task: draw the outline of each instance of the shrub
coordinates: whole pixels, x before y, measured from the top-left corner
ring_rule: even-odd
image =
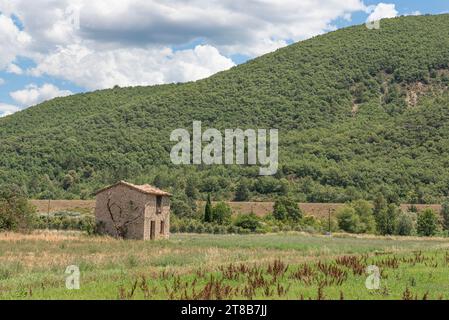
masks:
[[[196,233],[199,233],[200,234],[205,232],[205,226],[202,224],[198,224],[200,225],[197,225],[196,229]]]
[[[360,218],[356,213],[355,209],[351,207],[347,206],[346,206],[338,212],[337,216],[339,228],[342,230],[346,232],[353,233],[358,233],[359,231],[360,222]]]
[[[436,234],[438,226],[438,218],[436,213],[431,209],[425,209],[425,210],[418,214],[417,227],[417,231],[419,235],[424,236],[432,236]]]
[[[171,223],[170,228],[170,232],[173,233],[178,233],[179,231],[179,229],[178,224],[175,224]]]
[[[214,225],[213,228],[213,233],[216,234],[220,234],[221,232],[220,226],[216,225]]]
[[[414,222],[410,214],[404,213],[403,213],[399,215],[396,227],[396,234],[402,236],[409,236],[413,234],[414,232]]]
[[[35,208],[30,205],[27,199],[19,189],[14,187],[0,187],[0,230],[15,231],[23,231],[32,229],[34,224],[35,216]]]
[[[295,201],[290,198],[286,197],[282,197],[277,199],[274,206],[273,215],[277,220],[282,221],[290,220],[293,221],[299,221],[303,216],[302,212]]]
[[[304,216],[300,223],[304,228],[310,227],[314,229],[315,231],[318,230],[322,229],[321,223],[322,222],[313,216]],[[292,228],[293,230],[295,226],[293,224]]]
[[[339,230],[339,228],[338,219],[335,217],[331,217],[330,224],[330,231],[329,229],[329,219],[328,217],[324,218],[325,217],[321,218],[320,217],[320,222],[321,230],[326,232],[331,231],[329,232],[335,232]]]
[[[212,225],[210,224],[206,224],[205,229],[205,233],[212,234],[214,231],[214,229]]]
[[[65,211],[53,213],[49,215],[41,215],[37,217],[35,227],[38,229],[43,229],[68,230],[77,230],[86,232],[91,235],[98,232],[101,233],[101,226],[96,226],[96,222],[94,216],[90,214],[81,214],[77,212],[72,212]]]
[[[229,224],[231,221],[232,211],[229,205],[223,202],[219,202],[216,206],[215,205],[212,211],[212,221],[218,224]]]
[[[260,221],[260,220],[255,214],[251,213],[252,214],[240,215],[236,218],[236,219],[234,223],[235,226],[254,232],[261,226]]]
[[[240,228],[234,225],[231,225],[227,227],[227,233],[232,234],[238,234],[240,230],[238,229]]]

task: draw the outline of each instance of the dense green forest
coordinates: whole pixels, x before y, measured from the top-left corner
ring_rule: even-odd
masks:
[[[382,20],[380,30],[369,30],[363,25],[340,30],[297,43],[201,81],[149,87],[117,88],[51,100],[0,120],[0,183],[18,185],[30,197],[44,199],[50,198],[83,199],[91,198],[95,190],[121,179],[137,183],[152,183],[175,193],[176,200],[205,198],[209,192],[215,200],[257,200],[272,199],[279,195],[287,195],[299,201],[320,202],[343,202],[358,199],[372,199],[380,192],[391,201],[414,203],[439,203],[449,192],[449,50],[449,15],[405,17]],[[203,128],[279,128],[280,168],[274,177],[258,177],[258,166],[176,166],[170,163],[170,132],[177,128],[191,128],[194,120],[203,121]]]

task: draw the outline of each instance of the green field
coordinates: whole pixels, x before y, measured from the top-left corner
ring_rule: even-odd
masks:
[[[301,234],[247,235],[175,235],[167,242],[122,241],[101,237],[90,237],[74,233],[45,232],[26,235],[7,233],[0,234],[0,299],[337,299],[449,299],[449,242],[444,239],[360,237],[337,235],[331,237]],[[81,271],[80,290],[66,290],[65,285],[65,268],[70,265],[78,265]],[[377,265],[381,272],[380,289],[368,290],[365,286],[367,265]]]

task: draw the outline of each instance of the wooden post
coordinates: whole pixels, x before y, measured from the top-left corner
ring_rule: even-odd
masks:
[[[48,203],[47,218],[47,229],[50,230],[49,226],[50,224],[50,209],[51,201],[49,198]]]

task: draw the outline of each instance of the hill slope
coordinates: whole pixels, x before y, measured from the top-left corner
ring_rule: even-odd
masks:
[[[363,26],[350,27],[289,46],[199,82],[148,87],[118,88],[52,100],[0,120],[0,182],[20,184],[33,198],[88,198],[96,188],[119,179],[128,179],[137,183],[152,182],[160,187],[174,189],[179,197],[195,196],[197,190],[203,194],[211,192],[218,198],[231,198],[242,175],[254,199],[271,198],[278,194],[290,193],[299,201],[340,202],[359,197],[370,198],[380,191],[393,200],[435,203],[449,193],[449,106],[449,15],[394,18],[382,21],[380,30],[369,30]],[[170,132],[177,128],[191,128],[193,119],[203,121],[203,127],[228,128],[276,128],[280,130],[281,168],[276,177],[258,177],[256,167],[173,167],[170,162]]]

